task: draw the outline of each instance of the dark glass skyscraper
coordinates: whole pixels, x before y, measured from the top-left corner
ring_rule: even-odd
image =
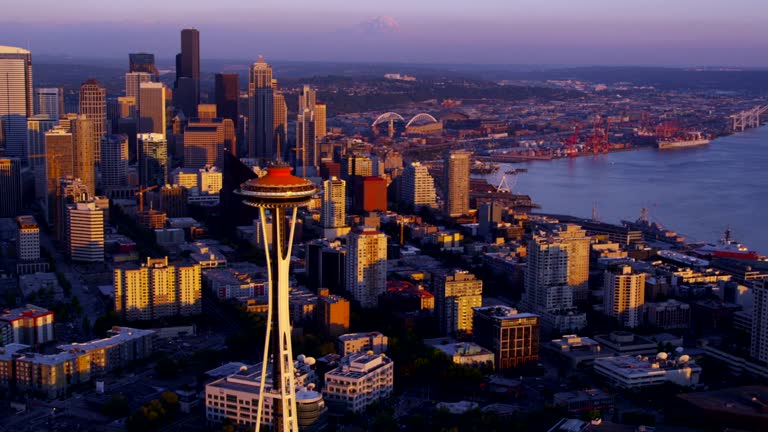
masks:
[[[129,53],[129,72],[145,72],[153,75],[155,81],[159,81],[159,73],[155,65],[155,59],[154,54],[148,53]]]
[[[200,66],[199,33],[197,29],[184,29],[181,33],[181,51],[176,58],[176,78],[174,92],[174,105],[179,109],[181,109],[188,118],[195,117],[200,98]]]
[[[215,100],[218,117],[232,120],[234,124],[237,124],[239,113],[238,105],[239,101],[239,74],[233,74],[217,73],[215,76]]]
[[[276,152],[273,134],[274,130],[273,112],[274,94],[272,83],[272,67],[260,56],[250,69],[249,80],[249,90],[248,149],[249,157],[272,161],[276,157]]]

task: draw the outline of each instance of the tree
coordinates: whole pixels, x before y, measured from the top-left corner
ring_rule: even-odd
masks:
[[[105,403],[101,410],[102,414],[113,419],[125,417],[130,414],[130,410],[128,401],[126,397],[122,394],[115,394],[111,396],[110,400]]]

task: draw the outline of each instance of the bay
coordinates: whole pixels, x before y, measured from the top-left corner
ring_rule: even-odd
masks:
[[[595,204],[599,220],[612,223],[637,219],[642,208],[648,208],[650,219],[685,236],[688,240],[714,242],[721,238],[726,228],[730,228],[736,240],[763,254],[768,254],[768,126],[735,135],[719,138],[704,146],[664,151],[648,149],[574,158],[501,165],[496,173],[484,177],[495,186],[507,170],[515,168],[527,168],[529,172],[507,177],[514,192],[528,194],[542,206],[541,212],[571,215],[590,218]]]

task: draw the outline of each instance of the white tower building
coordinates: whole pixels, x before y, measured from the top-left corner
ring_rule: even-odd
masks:
[[[306,206],[317,189],[311,182],[291,175],[291,168],[283,166],[268,167],[267,176],[247,181],[235,192],[242,196],[245,204],[259,209],[263,237],[267,238],[267,219],[266,210],[270,211],[272,218],[272,243],[264,242],[269,282],[269,307],[260,388],[265,389],[265,382],[270,355],[272,353],[272,397],[276,399],[272,409],[275,432],[298,432],[299,428],[295,389],[294,366],[292,352],[289,301],[289,270],[292,246],[298,207]],[[268,391],[259,393],[256,424],[260,424]],[[286,224],[287,210],[290,210],[290,223]]]

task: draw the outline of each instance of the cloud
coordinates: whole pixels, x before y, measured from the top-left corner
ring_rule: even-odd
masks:
[[[365,32],[376,34],[383,34],[394,33],[399,30],[400,26],[397,20],[391,16],[377,16],[377,17],[367,20],[361,23],[360,26]]]

